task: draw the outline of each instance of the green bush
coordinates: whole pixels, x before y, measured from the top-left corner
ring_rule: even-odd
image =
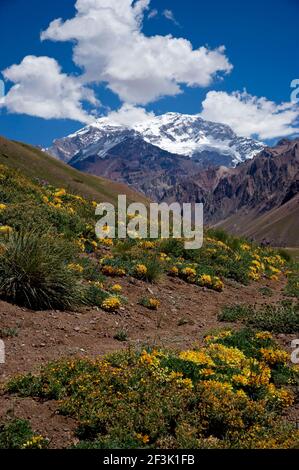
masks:
[[[68,268],[68,264],[74,254],[70,245],[60,239],[56,239],[48,233],[42,234],[36,231],[14,232],[0,244],[0,297],[10,302],[36,310],[53,309],[67,309],[79,304],[81,295],[81,288],[76,274]]]
[[[250,306],[240,305],[230,306],[224,307],[218,315],[218,321],[228,321],[230,322],[241,321],[247,325],[257,329],[269,331],[276,333],[295,333],[299,332],[299,305],[292,302],[287,301],[277,305],[266,305],[258,309]]]
[[[30,424],[27,420],[19,419],[15,419],[10,421],[9,421],[4,424],[0,425],[0,449],[40,449],[48,447],[48,440],[42,437],[35,434],[32,430]]]
[[[261,287],[259,290],[261,294],[268,297],[272,297],[273,295],[273,290],[266,286],[265,287]]]
[[[299,332],[299,305],[295,305],[291,303],[288,305],[283,305],[273,306],[269,305],[264,307],[260,310],[255,312],[254,315],[247,317],[247,324],[259,329],[263,329],[277,333],[295,333]]]
[[[299,265],[295,265],[294,267],[294,271],[290,274],[288,276],[288,281],[287,285],[285,289],[286,294],[290,296],[299,298],[299,275],[298,273]]]
[[[160,251],[169,255],[171,255],[175,257],[179,257],[183,256],[184,252],[188,250],[184,250],[184,244],[182,240],[171,238],[167,239],[162,239],[159,245]]]
[[[17,449],[21,448],[24,443],[29,440],[33,437],[33,433],[31,429],[30,425],[28,421],[19,419],[15,419],[0,426],[0,449]]]
[[[233,305],[231,306],[225,306],[222,310],[218,315],[218,320],[221,321],[233,322],[247,318],[253,313],[253,308],[245,305]]]
[[[97,260],[86,257],[85,257],[80,260],[80,264],[83,268],[83,270],[82,277],[87,281],[89,281],[104,282],[105,278],[101,271],[101,267]]]

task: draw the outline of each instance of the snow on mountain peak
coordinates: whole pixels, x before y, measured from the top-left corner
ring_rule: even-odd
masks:
[[[240,162],[252,157],[264,148],[264,144],[251,139],[237,136],[229,126],[223,124],[206,121],[198,115],[190,115],[171,112],[165,114],[151,117],[147,120],[131,126],[125,126],[107,117],[100,118],[90,125],[62,139],[55,140],[48,152],[65,161],[69,161],[78,153],[77,159],[83,159],[92,154],[104,158],[108,151],[128,137],[135,135],[142,137],[147,142],[171,153],[193,157],[200,161],[203,154],[206,162],[210,158],[215,160],[215,155],[222,155],[227,165],[234,166]]]

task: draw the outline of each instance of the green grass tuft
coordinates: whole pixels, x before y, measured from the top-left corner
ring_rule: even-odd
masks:
[[[48,233],[42,234],[36,231],[12,232],[7,238],[1,242],[0,269],[0,297],[12,303],[36,310],[53,309],[68,309],[80,304],[81,288],[75,273],[69,269],[67,263],[71,260],[72,254],[71,245],[56,239]]]

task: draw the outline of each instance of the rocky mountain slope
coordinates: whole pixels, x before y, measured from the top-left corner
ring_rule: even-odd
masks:
[[[105,156],[100,158],[96,155],[91,155],[83,159],[79,153],[69,162],[71,166],[84,172],[109,178],[113,180],[125,183],[147,195],[150,199],[161,201],[167,192],[172,190],[172,188],[185,178],[189,178],[194,174],[198,173],[199,169],[196,163],[188,157],[180,155],[172,154],[148,143],[138,135],[126,138],[126,139],[108,151]]]
[[[169,201],[176,199],[183,201],[190,200],[204,203],[204,211],[206,223],[221,226],[232,232],[276,245],[286,245],[299,246],[299,223],[299,139],[292,141],[284,139],[273,148],[267,148],[251,160],[239,165],[232,169],[225,169],[221,168],[202,171],[192,178],[186,178],[164,194],[164,200]]]

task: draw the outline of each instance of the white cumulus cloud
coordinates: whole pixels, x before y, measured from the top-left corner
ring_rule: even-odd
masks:
[[[129,104],[124,104],[119,110],[115,111],[111,111],[108,115],[109,120],[118,124],[125,125],[123,126],[133,127],[135,124],[147,121],[155,117],[155,114],[152,112],[147,112],[143,107],[136,106]]]
[[[201,87],[208,86],[219,73],[227,73],[231,71],[232,67],[226,55],[224,46],[211,50],[203,46],[198,49],[194,49],[191,43],[183,38],[175,38],[169,35],[146,36],[142,31],[142,24],[145,12],[149,10],[150,0],[77,0],[76,5],[77,14],[73,18],[65,21],[58,19],[51,22],[47,30],[43,32],[41,36],[42,40],[65,41],[74,41],[73,61],[85,72],[82,79],[85,83],[104,83],[125,102],[136,105],[149,103],[165,96],[176,95],[181,92],[181,84],[193,87]]]
[[[99,103],[90,89],[84,87],[76,77],[72,77],[62,73],[61,68],[55,59],[47,57],[26,56],[20,64],[15,64],[3,71],[3,76],[8,80],[14,84],[10,89],[6,95],[3,103],[9,112],[20,114],[25,114],[47,119],[52,118],[67,118],[86,123],[90,122],[94,119],[85,112],[82,105],[82,101],[87,101],[94,105],[98,105]]]
[[[299,105],[289,102],[278,104],[263,97],[257,97],[251,95],[245,91],[241,92],[237,91],[230,94],[226,92],[209,91],[206,97],[202,104],[203,109],[200,115],[204,119],[216,122],[220,122],[228,125],[239,135],[247,137],[257,136],[261,139],[269,139],[290,136],[299,132],[298,122],[299,114]]]

